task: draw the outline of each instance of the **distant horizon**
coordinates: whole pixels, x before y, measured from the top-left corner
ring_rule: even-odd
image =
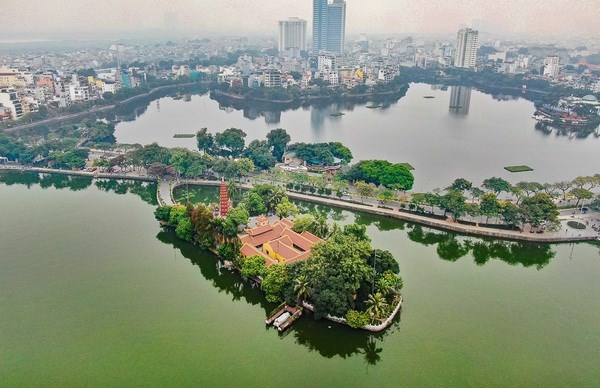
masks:
[[[72,35],[89,39],[137,37],[147,34],[169,37],[185,36],[196,37],[240,36],[274,38],[277,34],[277,21],[297,17],[307,20],[309,37],[312,31],[312,1],[280,0],[274,3],[266,0],[255,0],[251,6],[241,6],[237,0],[203,0],[201,4],[188,1],[132,0],[128,1],[108,0],[99,8],[97,2],[89,0],[33,0],[26,2],[19,0],[4,0],[0,23],[5,31],[1,40],[51,40],[64,39]],[[372,0],[366,4],[357,0],[347,0],[347,36],[365,34],[375,36],[415,35],[424,36],[445,36],[456,33],[461,26],[470,26],[499,39],[515,37],[530,37],[563,39],[600,37],[597,26],[600,15],[596,0],[582,0],[575,2],[560,0],[532,0],[526,4],[511,0],[500,3],[485,4],[477,0],[448,1],[442,0],[421,1],[393,0]]]

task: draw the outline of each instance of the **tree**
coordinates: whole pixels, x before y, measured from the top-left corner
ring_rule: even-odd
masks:
[[[293,216],[295,217],[298,213],[299,212],[297,206],[291,202],[289,200],[286,196],[276,207],[276,214],[280,219],[288,217]]]
[[[301,233],[305,231],[309,231],[310,228],[314,221],[315,217],[311,215],[301,215],[303,216],[296,217],[294,220],[293,230],[298,233]]]
[[[449,189],[454,189],[462,192],[466,191],[471,190],[473,186],[471,182],[463,178],[457,178],[449,187]]]
[[[375,188],[369,184],[365,182],[361,181],[359,181],[355,183],[355,185],[357,194],[358,194],[364,202],[364,197],[371,197],[373,196],[375,192]]]
[[[412,188],[414,181],[414,177],[405,164],[400,163],[395,164],[382,160],[364,160],[352,166],[348,172],[343,175],[346,180],[353,181],[363,181],[369,183],[373,183],[376,185],[382,185],[391,189],[404,190],[408,190]]]
[[[275,159],[279,162],[281,161],[287,145],[291,140],[290,136],[285,129],[277,128],[267,133],[267,140],[268,144],[272,149],[272,153]]]
[[[496,194],[490,192],[483,194],[479,207],[480,213],[486,216],[486,223],[488,223],[489,217],[494,217],[499,215],[501,209]]]
[[[311,295],[311,291],[310,284],[307,279],[305,275],[301,275],[294,280],[294,292],[299,302],[302,303],[305,299]]]
[[[503,179],[501,178],[493,177],[487,179],[483,181],[483,187],[498,194],[502,192],[509,192],[511,187],[510,183]]]
[[[583,200],[592,199],[594,196],[593,192],[590,191],[582,188],[575,188],[569,192],[577,198],[577,202],[575,206],[577,207],[579,204],[581,200]]]
[[[237,170],[240,177],[247,176],[247,175],[255,170],[255,166],[252,160],[248,158],[241,158],[237,160],[236,159],[237,166]]]
[[[148,174],[152,176],[154,176],[160,178],[172,177],[176,175],[176,172],[172,167],[162,163],[152,163],[147,169]]]
[[[354,223],[343,226],[345,227],[342,230],[342,234],[346,236],[352,237],[359,241],[363,241],[370,242],[371,240],[366,233],[366,226],[360,224]]]
[[[506,224],[515,226],[521,217],[521,212],[520,208],[516,205],[509,201],[500,202],[500,214],[502,218]]]
[[[267,272],[267,268],[265,267],[266,259],[262,256],[255,255],[251,257],[242,259],[240,271],[243,277],[261,277],[265,276]]]
[[[282,293],[285,286],[288,281],[288,275],[287,268],[285,264],[272,264],[267,268],[265,276],[261,285],[262,288],[265,292],[267,301],[272,302],[277,302],[282,300]]]
[[[302,270],[302,274],[309,280],[312,287],[312,298],[315,308],[315,318],[319,319],[329,314],[342,317],[346,315],[347,311],[355,306],[353,297],[363,282],[371,279],[372,271],[366,261],[370,255],[372,250],[369,241],[359,241],[353,236],[346,235],[342,233],[336,233],[326,241],[317,244],[312,247],[311,256]]]
[[[266,170],[274,167],[277,161],[270,151],[269,146],[266,141],[253,140],[245,150],[244,149],[243,155],[253,161],[254,165],[258,168],[262,170]]]
[[[560,181],[555,183],[551,185],[558,190],[562,192],[563,200],[567,199],[566,198],[566,193],[572,186],[572,182],[568,181]]]
[[[147,168],[149,166],[154,163],[169,164],[171,153],[169,149],[164,147],[159,146],[157,143],[152,143],[141,148],[131,151],[133,160],[139,160],[143,166]]]
[[[167,222],[169,221],[171,206],[160,206],[158,207],[157,207],[154,213],[155,217],[157,221],[162,221]]]
[[[367,309],[367,313],[371,316],[372,320],[376,320],[383,321],[385,316],[387,315],[388,308],[389,306],[382,293],[378,292],[373,295],[370,294],[365,302],[365,304],[369,306]]]
[[[522,182],[518,182],[515,186],[516,187],[523,191],[526,195],[526,196],[530,196],[530,195],[540,191],[543,189],[543,185],[537,182],[530,182],[520,181]]]
[[[244,149],[245,143],[244,139],[247,134],[240,129],[234,128],[230,128],[221,133],[217,133],[214,138],[215,143],[218,148],[219,146],[219,153],[223,156],[230,156],[234,158],[238,157]]]
[[[239,205],[229,211],[227,216],[227,220],[231,221],[235,225],[236,229],[240,226],[248,225],[249,219],[249,212],[246,208],[245,203],[240,203]]]
[[[450,189],[446,195],[441,196],[440,201],[440,206],[445,212],[444,216],[449,212],[453,214],[454,219],[459,219],[465,213],[466,209],[466,199],[464,195],[459,191]]]
[[[377,197],[381,202],[385,202],[393,200],[395,195],[394,196],[394,191],[386,188],[385,188],[381,190],[380,190],[377,196]]]
[[[192,241],[194,229],[190,218],[186,216],[180,219],[177,226],[175,230],[176,235],[181,239],[190,242]]]
[[[345,316],[346,322],[350,327],[355,328],[361,328],[371,323],[371,318],[368,312],[361,312],[354,310],[349,310]]]
[[[315,217],[312,224],[310,225],[309,232],[310,232],[320,238],[325,239],[329,234],[329,226],[325,217],[321,215]]]
[[[213,135],[207,132],[207,128],[203,128],[197,132],[196,135],[197,142],[197,146],[199,150],[205,153],[210,153],[214,146],[214,139]]]
[[[212,249],[215,245],[215,241],[213,229],[213,212],[205,206],[200,203],[192,212],[191,218],[194,229],[194,238],[196,243],[203,249]]]
[[[255,216],[265,214],[268,210],[263,200],[259,194],[255,192],[250,192],[245,199],[244,203],[250,215]]]
[[[474,199],[482,198],[481,197],[485,192],[479,188],[478,187],[474,187],[470,190],[471,196]]]
[[[524,198],[520,207],[522,220],[529,223],[534,227],[539,227],[546,223],[553,224],[558,223],[558,215],[559,213],[556,205],[550,196],[545,193],[537,193],[533,196]]]

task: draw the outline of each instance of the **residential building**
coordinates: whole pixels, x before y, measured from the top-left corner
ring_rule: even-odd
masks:
[[[14,89],[4,88],[0,90],[0,104],[6,108],[10,109],[11,113],[11,119],[16,120],[23,116],[24,112],[23,111],[22,105],[17,93]]]
[[[281,73],[279,70],[275,69],[267,69],[263,70],[263,78],[264,86],[268,88],[277,87],[283,86],[282,85],[281,77]]]
[[[560,69],[559,65],[560,63],[560,57],[556,55],[553,55],[545,57],[543,64],[544,64],[543,76],[551,78],[555,78],[558,76]]]
[[[454,67],[457,67],[470,69],[475,68],[476,64],[478,45],[479,45],[478,36],[478,31],[470,28],[460,29],[457,35],[455,55]]]
[[[73,102],[84,102],[89,100],[89,91],[87,87],[83,87],[78,85],[68,85],[69,97],[72,103]]]
[[[301,19],[296,17],[292,17],[284,21],[279,21],[279,51],[283,52],[290,49],[306,50],[306,20]]]
[[[322,53],[318,56],[317,61],[317,70],[320,72],[327,70],[333,71],[337,71],[337,59],[335,55],[330,53]]]

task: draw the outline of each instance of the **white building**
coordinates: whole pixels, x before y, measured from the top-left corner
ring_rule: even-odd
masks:
[[[499,60],[503,62],[506,61],[506,57],[507,53],[506,51],[502,52],[498,52],[490,54],[489,53],[487,58],[489,61],[493,61],[495,62]]]
[[[275,69],[265,69],[263,72],[263,78],[264,86],[268,88],[276,87],[280,87],[282,86],[281,75],[280,71]]]
[[[24,113],[22,105],[17,93],[14,89],[4,88],[0,90],[0,104],[6,108],[10,109],[12,118],[14,120],[16,120],[23,116]]]
[[[68,85],[69,97],[72,102],[84,102],[89,100],[89,91],[87,87],[83,87],[78,85]]]
[[[456,48],[455,54],[454,67],[466,68],[471,69],[476,67],[477,51],[479,46],[478,35],[478,31],[470,28],[460,29],[457,35]]]
[[[289,49],[293,49],[306,50],[306,20],[301,19],[296,17],[292,17],[284,21],[279,21],[279,52],[283,52]]]
[[[102,93],[115,93],[117,89],[117,84],[114,82],[106,81],[102,83]]]
[[[323,54],[319,54],[317,62],[317,68],[319,72],[322,72],[326,70],[337,71],[337,62],[336,57],[334,54],[326,53],[321,53]]]
[[[560,70],[559,65],[560,61],[560,57],[556,55],[551,55],[553,56],[547,56],[544,60],[544,67],[543,76],[547,77],[556,78],[558,75]]]

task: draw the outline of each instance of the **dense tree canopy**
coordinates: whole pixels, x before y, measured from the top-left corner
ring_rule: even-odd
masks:
[[[313,143],[315,144],[297,143],[293,144],[288,147],[288,151],[295,151],[297,157],[313,165],[332,165],[334,162],[334,158],[341,159],[343,162],[348,163],[352,160],[352,154],[350,150],[340,142],[331,142],[329,143]]]
[[[393,164],[387,161],[381,160],[364,160],[352,166],[348,172],[344,176],[347,180],[354,181],[362,181],[384,186],[392,189],[403,190],[410,190],[414,182],[414,176],[404,164]]]

